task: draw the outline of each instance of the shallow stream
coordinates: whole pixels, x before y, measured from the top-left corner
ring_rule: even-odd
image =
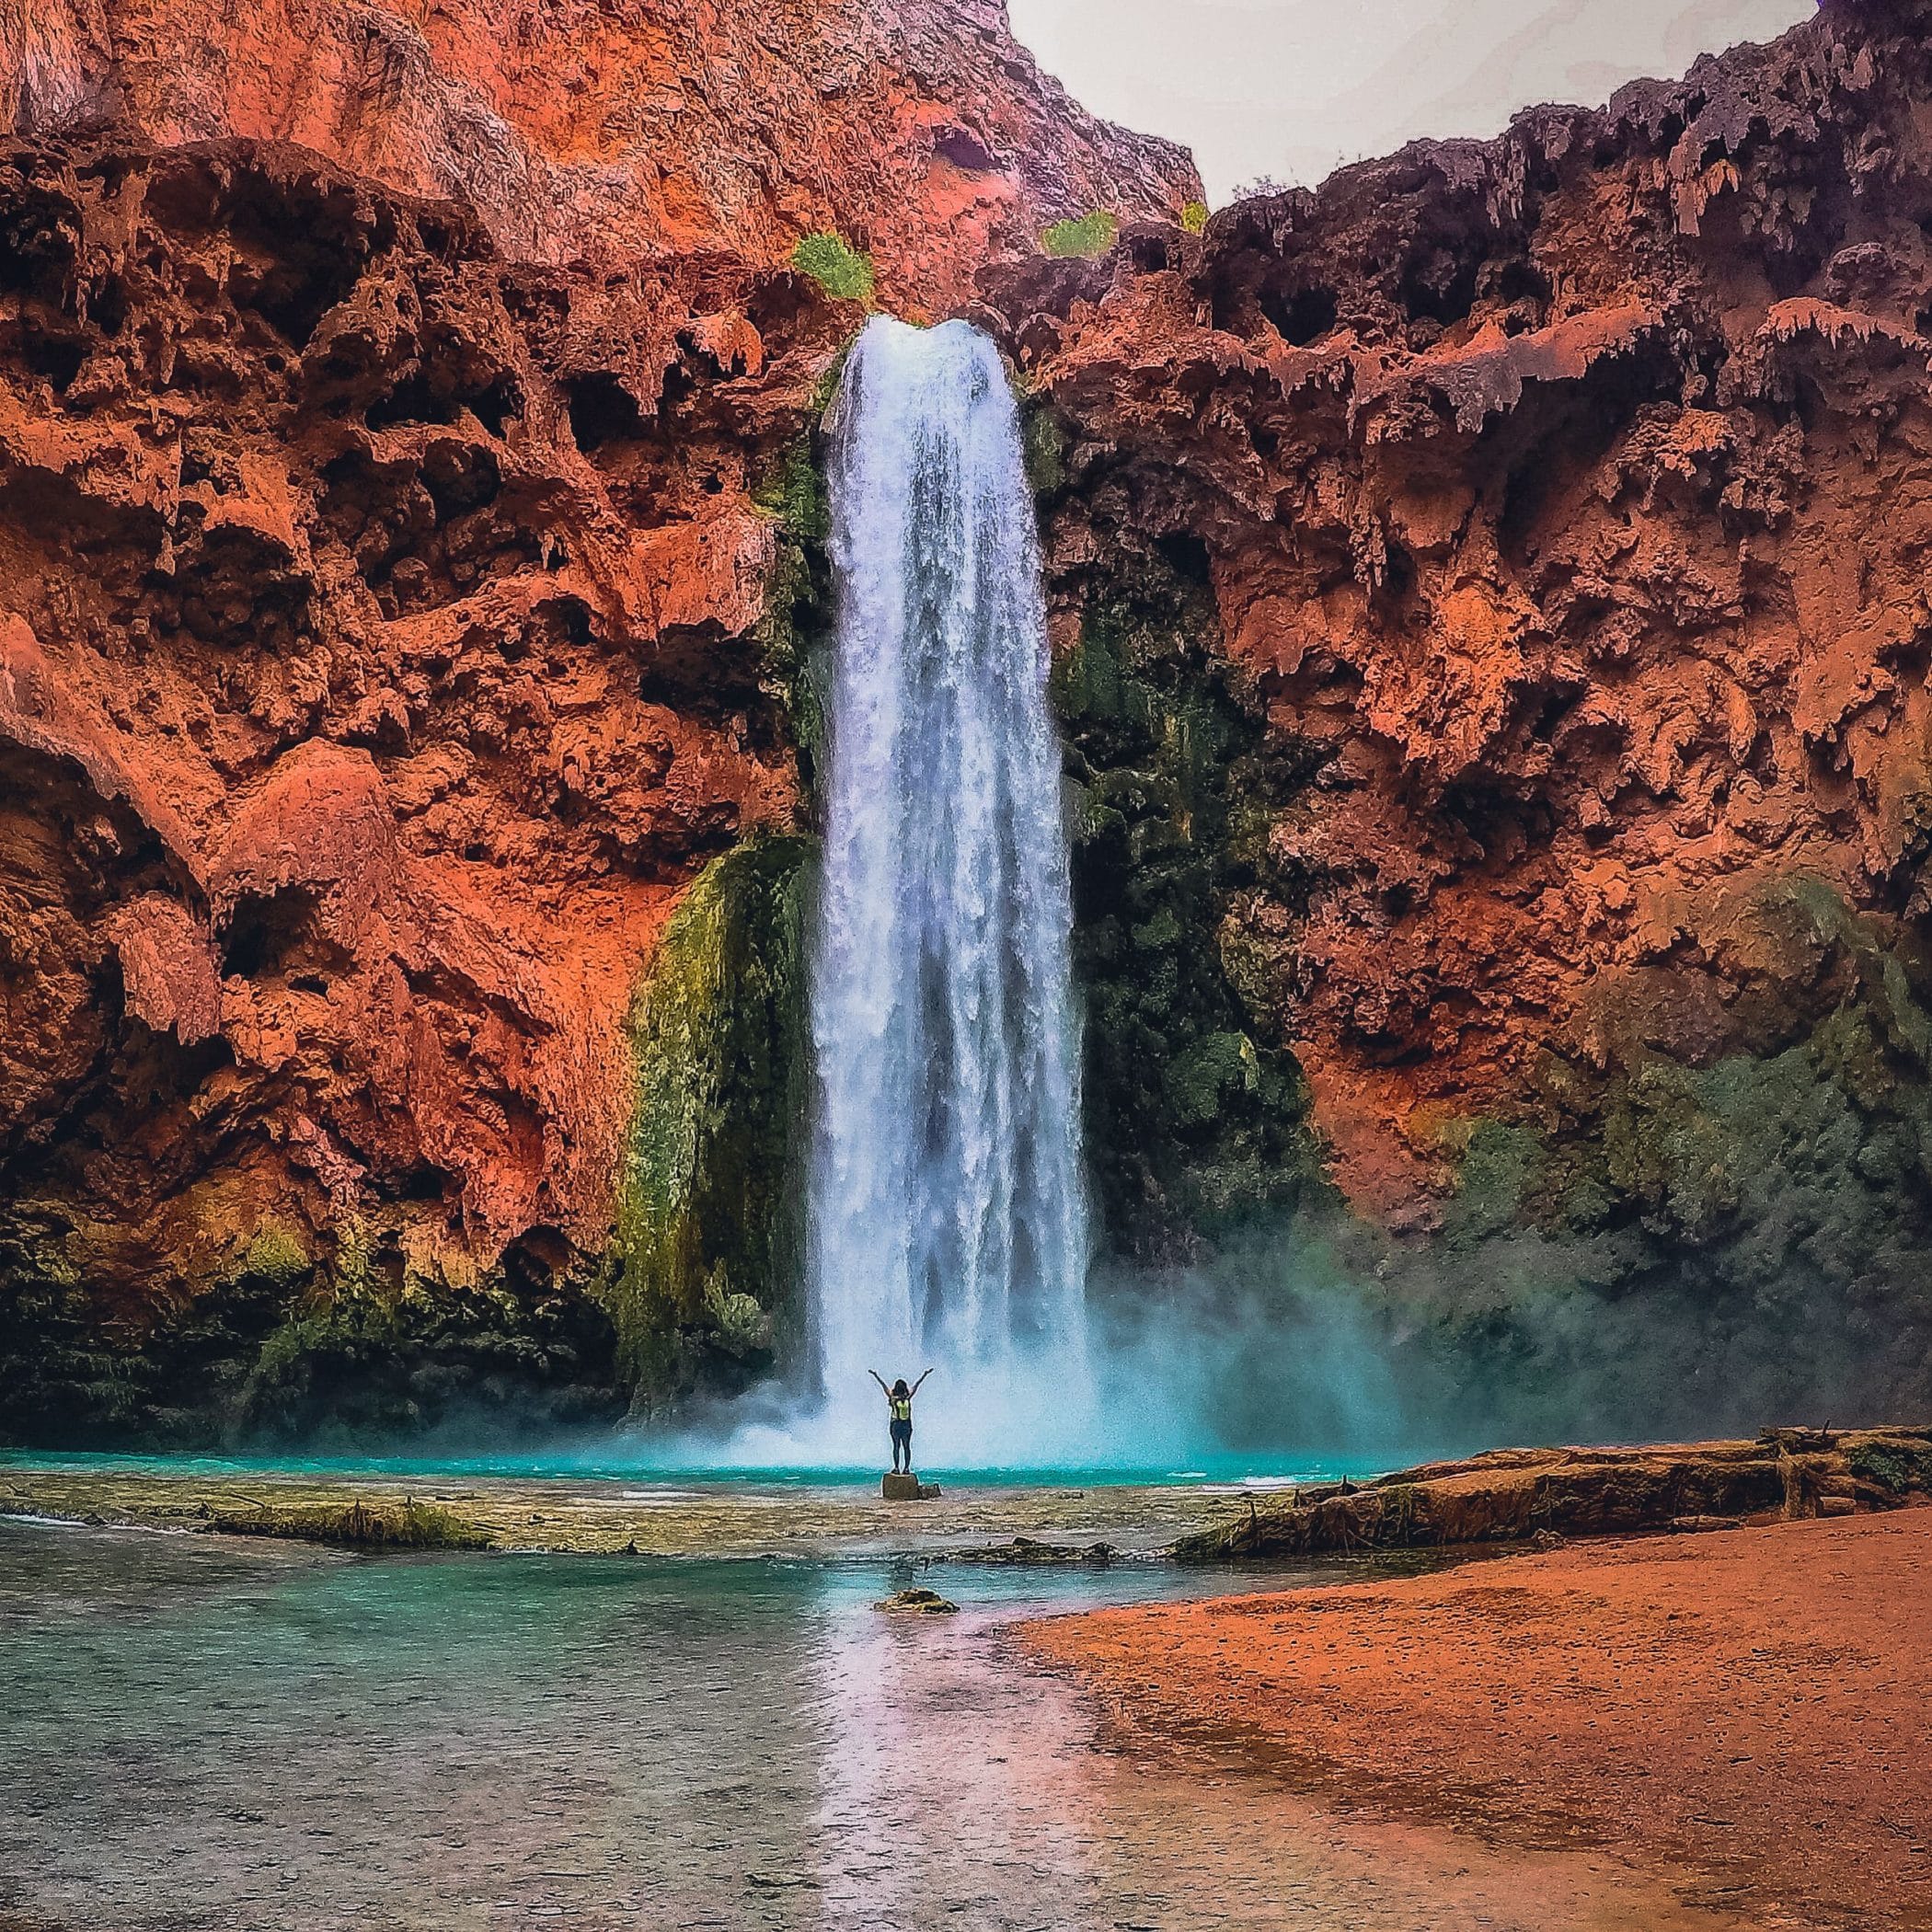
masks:
[[[1367,1932],[1712,1926],[1612,1864],[1575,1855],[1497,1855],[1443,1832],[1327,1817],[1270,1779],[1224,1765],[1153,1760],[1108,1748],[1080,1696],[1017,1660],[999,1629],[1017,1615],[1220,1586],[1151,1567],[1043,1574],[946,1564],[919,1574],[963,1605],[959,1616],[906,1619],[870,1607],[913,1569],[879,1561],[669,1561],[535,1555],[374,1559],[204,1536],[0,1523],[0,1919],[78,1932],[307,1932],[307,1928],[718,1927],[1090,1928],[1301,1927]]]

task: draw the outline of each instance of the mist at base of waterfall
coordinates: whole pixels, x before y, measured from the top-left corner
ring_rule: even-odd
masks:
[[[1144,1417],[1097,1380],[1082,1378],[1072,1404],[1050,1363],[1011,1363],[998,1371],[969,1364],[934,1374],[914,1403],[914,1466],[923,1472],[1177,1474],[1221,1462],[1221,1455],[1178,1404],[1164,1415]],[[774,1385],[691,1420],[673,1432],[649,1438],[649,1454],[667,1466],[689,1466],[707,1468],[864,1470],[891,1466],[886,1402],[868,1380],[837,1396],[804,1396]],[[903,1371],[910,1382],[924,1364]]]
[[[915,1402],[914,1466],[924,1473],[993,1476],[1077,1474],[1087,1478],[1236,1479],[1362,1474],[1478,1444],[1435,1422],[1420,1427],[1382,1337],[1350,1287],[1327,1282],[1259,1299],[1227,1296],[1192,1277],[1132,1280],[1093,1298],[1084,1375],[1061,1376],[1052,1359],[938,1366]],[[880,1468],[890,1462],[885,1401],[875,1384],[866,1380],[824,1396],[775,1383],[693,1413],[679,1425],[640,1439],[638,1449],[661,1466],[754,1470]],[[912,1379],[927,1364],[879,1363],[881,1376]]]
[[[1885,1339],[1861,1327],[1856,1305],[1812,1320],[1798,1339],[1743,1298],[1703,1295],[1668,1277],[1615,1296],[1600,1292],[1556,1245],[1524,1240],[1481,1278],[1438,1278],[1428,1257],[1412,1258],[1409,1278],[1354,1265],[1290,1221],[1269,1220],[1226,1235],[1221,1249],[1194,1268],[1158,1272],[1102,1264],[1088,1291],[1090,1396],[1055,1382],[1050,1363],[992,1377],[941,1368],[916,1404],[915,1463],[924,1473],[1110,1472],[1124,1479],[1359,1475],[1510,1446],[1711,1440],[1787,1424],[1856,1426],[1898,1420],[1896,1401],[1878,1370]],[[883,1399],[864,1377],[823,1401],[773,1384],[637,1440],[632,1452],[659,1461],[727,1469],[883,1466],[888,1457]],[[926,1364],[878,1363],[887,1378]]]

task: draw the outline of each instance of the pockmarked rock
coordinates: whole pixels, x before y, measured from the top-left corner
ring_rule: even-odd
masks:
[[[8,0],[0,10],[0,121],[38,140],[62,139],[109,116],[156,147],[228,139],[292,142],[357,175],[409,196],[473,207],[508,259],[558,269],[728,252],[775,266],[808,234],[859,236],[890,294],[937,305],[970,296],[972,272],[986,260],[1032,253],[1043,224],[1093,210],[1176,217],[1201,188],[1184,151],[1087,116],[1013,38],[997,0],[912,0],[883,8],[844,0],[799,10],[740,0],[703,8],[658,0],[615,8],[589,0],[458,0],[429,9],[307,0],[245,11],[144,0]],[[696,337],[705,353],[748,366],[761,352],[749,317],[719,310]]]

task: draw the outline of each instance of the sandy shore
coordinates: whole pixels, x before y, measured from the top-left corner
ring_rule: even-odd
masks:
[[[1513,1844],[1592,1845],[1680,1878],[1685,1893],[1780,1926],[1932,1927],[1932,1507],[1888,1514],[1745,1528],[1709,1535],[1600,1544],[1397,1581],[1093,1614],[1029,1626],[1022,1639],[1039,1658],[1081,1674],[1133,1738],[1242,1748],[1245,1754],[1339,1800],[1449,1818]]]

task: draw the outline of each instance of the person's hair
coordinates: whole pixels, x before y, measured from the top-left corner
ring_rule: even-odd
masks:
[[[908,1396],[910,1392],[907,1385],[903,1378],[900,1378],[894,1382],[892,1393],[895,1397],[903,1397]]]

